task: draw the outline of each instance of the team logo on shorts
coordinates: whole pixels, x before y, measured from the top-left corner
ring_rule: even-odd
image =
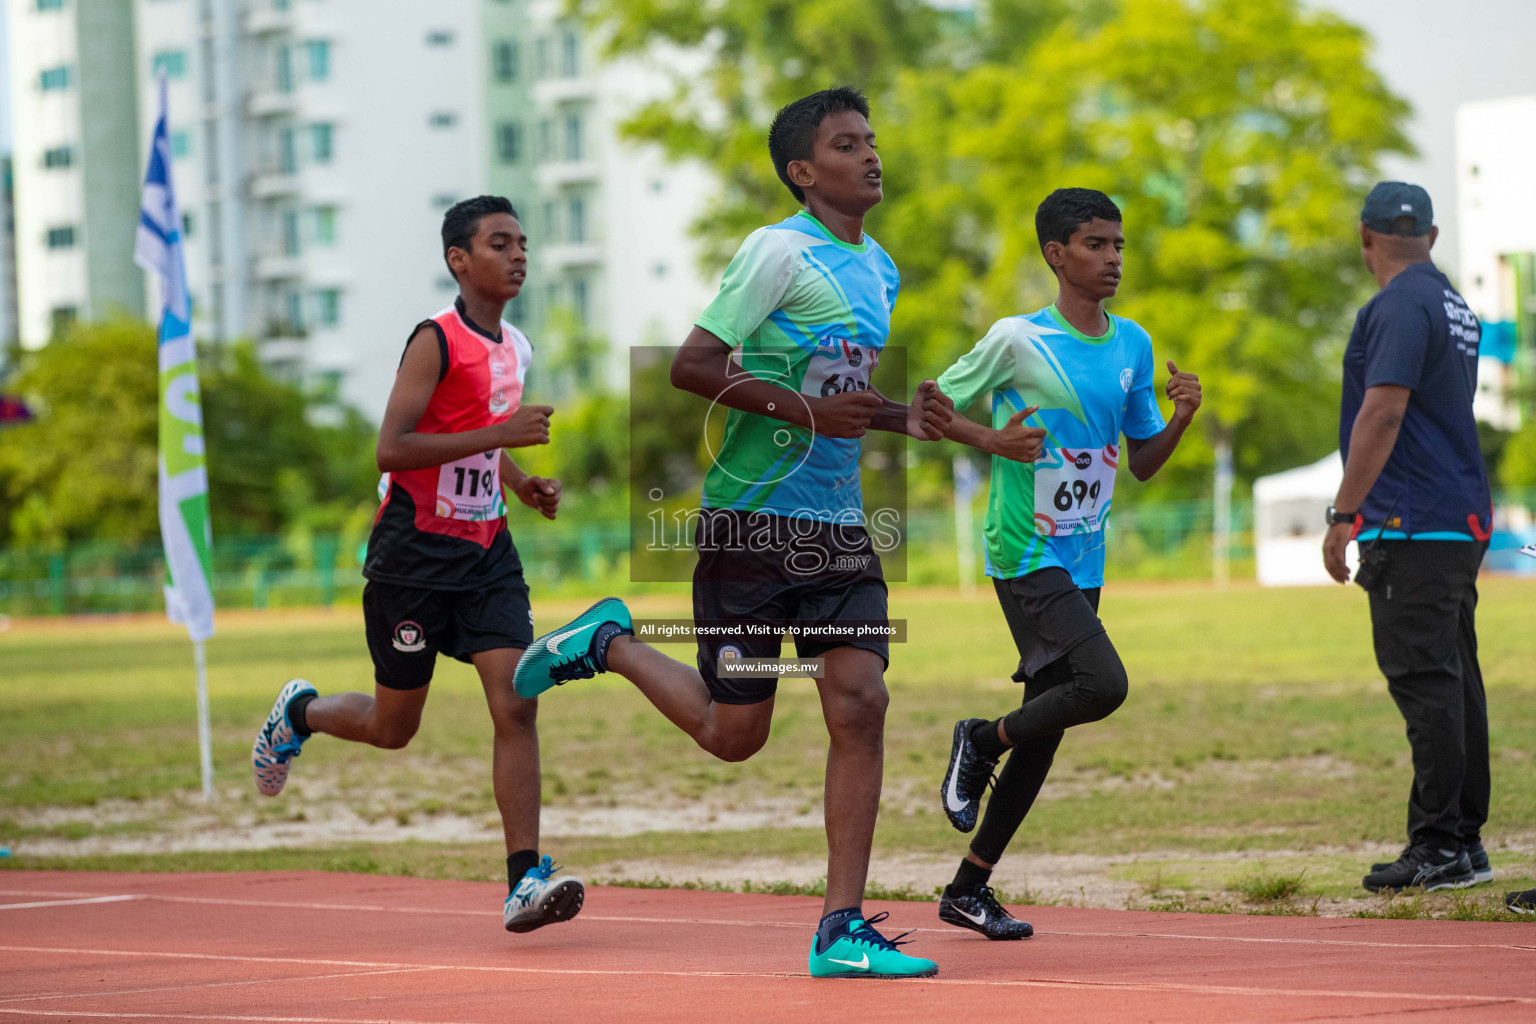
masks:
[[[726,644],[719,647],[717,651],[717,660],[735,660],[743,657],[743,652],[737,645],[731,644]]]
[[[1123,391],[1128,393],[1133,381],[1133,371],[1129,368],[1124,368],[1120,374],[1119,381]]]
[[[424,631],[416,622],[407,620],[401,622],[396,626],[393,634],[392,645],[396,650],[407,653],[422,651],[426,645]]]

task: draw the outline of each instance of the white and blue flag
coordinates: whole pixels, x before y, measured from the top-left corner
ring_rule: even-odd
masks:
[[[163,73],[159,80],[159,106],[145,178],[134,256],[136,264],[159,278],[161,301],[159,333],[159,514],[169,580],[164,592],[169,619],[185,624],[193,641],[203,641],[214,634],[211,577],[211,534],[202,414],[180,219],[173,188],[166,82]]]

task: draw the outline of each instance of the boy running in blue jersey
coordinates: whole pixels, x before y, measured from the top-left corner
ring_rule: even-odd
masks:
[[[1012,747],[976,836],[940,902],[941,919],[997,939],[1019,939],[1033,932],[999,905],[986,882],[1041,788],[1066,728],[1102,719],[1118,708],[1128,692],[1125,670],[1097,615],[1104,565],[1104,527],[1110,511],[1123,433],[1129,469],[1139,481],[1149,479],[1167,461],[1202,401],[1198,376],[1179,372],[1170,360],[1166,394],[1175,404],[1174,420],[1166,425],[1155,400],[1151,338],[1141,327],[1102,308],[1120,286],[1123,242],[1120,210],[1103,192],[1076,188],[1055,190],[1037,209],[1036,228],[1043,255],[1060,282],[1057,302],[1032,314],[1001,319],[973,349],[939,377],[939,387],[961,410],[990,390],[996,432],[956,415],[947,436],[994,451],[1001,428],[1027,421],[1039,454],[1033,462],[994,457],[984,531],[986,564],[1021,658],[1013,680],[1025,683],[1022,707],[998,719],[965,718],[954,726],[951,758],[940,794],[945,813],[959,831],[975,829],[981,798],[1000,757]]]
[[[900,280],[892,260],[863,230],[863,216],[882,199],[881,169],[863,95],[840,87],[814,94],[782,108],[769,131],[769,149],[777,172],[804,210],[748,236],[727,270],[720,291],[674,357],[673,385],[730,407],[723,444],[704,481],[693,595],[696,622],[726,623],[726,634],[699,638],[697,668],[677,662],[634,638],[628,609],[612,597],[530,646],[515,675],[518,692],[527,698],[572,679],[612,670],[629,679],[659,710],[709,752],[726,761],[743,761],[761,748],[769,735],[777,678],[739,676],[719,667],[737,658],[777,658],[781,639],[755,636],[749,626],[886,621],[887,593],[878,558],[865,527],[859,478],[860,437],[871,428],[937,441],[947,428],[951,409],[931,380],[921,383],[911,407],[890,401],[871,388],[870,375],[884,347]],[[808,970],[815,977],[922,977],[937,973],[933,961],[904,955],[863,917],[861,906],[881,788],[888,646],[883,638],[814,643],[797,636],[798,656],[824,658],[824,678],[817,680],[830,740],[824,801],[829,854],[824,915],[809,953]]]

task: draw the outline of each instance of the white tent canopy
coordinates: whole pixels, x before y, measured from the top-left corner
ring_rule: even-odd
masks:
[[[1326,530],[1325,511],[1334,499],[1343,476],[1342,457],[1337,451],[1316,462],[1255,480],[1253,487],[1257,582],[1266,586],[1314,585],[1332,583],[1322,564],[1321,547]],[[1351,544],[1349,561],[1352,569],[1354,564],[1354,548]]]

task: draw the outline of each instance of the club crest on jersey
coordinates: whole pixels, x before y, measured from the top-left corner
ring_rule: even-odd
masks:
[[[1130,389],[1133,379],[1133,371],[1129,368],[1124,368],[1121,373],[1119,379],[1122,390],[1127,393]]]
[[[742,658],[743,654],[742,650],[737,645],[731,644],[720,645],[717,651],[717,660],[734,660]]]
[[[505,392],[501,390],[496,390],[491,396],[489,403],[489,411],[494,414],[500,414],[506,412],[509,408],[509,403],[506,398]]]
[[[396,650],[409,653],[423,650],[426,645],[424,632],[418,623],[407,620],[399,623],[395,628],[392,640],[392,645]]]

